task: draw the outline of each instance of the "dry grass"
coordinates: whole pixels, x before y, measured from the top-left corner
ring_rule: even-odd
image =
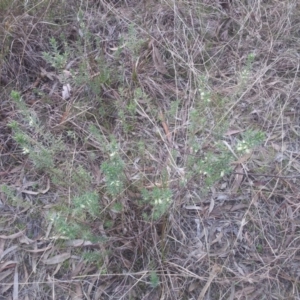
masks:
[[[0,280],[1,296],[10,299],[299,299],[299,169],[299,59],[298,55],[300,22],[299,5],[296,0],[276,1],[174,1],[168,0],[152,1],[68,1],[49,0],[41,2],[27,0],[27,7],[17,1],[2,1],[0,8],[1,75],[0,80],[0,175],[2,190],[0,194]],[[43,53],[52,53],[50,38],[57,40],[58,49],[55,55],[62,60],[61,65],[51,65]],[[58,219],[50,219],[55,214],[62,215],[63,229],[75,229],[70,239],[59,231]],[[85,211],[77,202],[97,198],[91,210]],[[72,86],[71,96],[63,100],[62,91],[67,82]],[[19,91],[22,101],[12,99],[11,91]],[[240,150],[241,141],[248,138],[247,149]]]

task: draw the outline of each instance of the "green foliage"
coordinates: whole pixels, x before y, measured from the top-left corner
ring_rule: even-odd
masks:
[[[127,42],[126,44],[130,51],[131,51],[134,61],[135,61],[137,57],[138,57],[142,46],[145,42],[144,40],[138,37],[138,33],[135,27],[134,23],[130,23],[128,29],[128,35]]]
[[[71,222],[64,216],[60,214],[55,218],[54,223],[54,225],[55,229],[59,235],[68,239],[72,240],[78,238],[82,238],[82,233],[83,229],[81,225],[75,222]]]
[[[99,195],[95,192],[84,192],[83,194],[73,197],[72,201],[70,206],[62,205],[57,212],[50,215],[49,217],[52,221],[54,225],[56,232],[61,236],[68,239],[81,239],[88,240],[93,242],[97,242],[100,238],[96,236],[92,233],[92,229],[91,225],[93,224],[92,220],[96,220],[99,214],[100,210],[100,202]]]
[[[31,114],[22,98],[21,93],[15,90],[12,90],[10,94],[10,96],[18,109],[21,112],[28,122],[30,122],[30,118]]]
[[[113,141],[110,146],[110,157],[106,161],[102,163],[101,168],[105,176],[106,182],[106,188],[109,194],[114,197],[121,193],[121,192],[124,188],[124,182],[125,178],[124,171],[124,163],[119,154],[117,145],[115,141]]]
[[[190,112],[190,116],[189,133],[189,137],[190,139],[194,139],[195,138],[195,134],[199,131],[204,129],[202,128],[205,128],[206,122],[207,122],[206,119],[201,117],[201,114],[198,109],[193,108]]]
[[[102,135],[97,127],[93,125],[92,124],[89,128],[89,130],[91,134],[96,140],[103,148],[103,151],[108,151],[108,147],[106,137]]]
[[[114,224],[113,220],[106,220],[104,223],[104,228],[111,229],[112,228]]]
[[[123,88],[119,88],[120,99],[119,100],[116,107],[117,109],[119,119],[123,129],[125,133],[129,133],[132,132],[136,125],[134,122],[135,122],[135,117],[137,110],[137,104],[139,100],[139,99],[148,100],[145,94],[140,87],[133,90],[133,96],[131,93],[129,97],[128,96],[128,91],[124,90]]]
[[[23,131],[15,124],[11,124],[11,126],[14,130],[13,136],[15,140],[19,145],[22,148],[23,154],[28,154],[30,158],[36,167],[41,170],[50,170],[55,167],[54,158],[56,153],[61,150],[60,146],[62,146],[59,140],[52,137],[49,141],[47,134],[41,137],[41,142],[38,142],[32,139],[28,134]],[[47,144],[43,145],[43,143],[44,142]]]
[[[246,84],[249,78],[252,66],[252,64],[255,58],[255,54],[254,53],[250,53],[247,57],[246,65],[242,70],[240,76],[239,83],[240,81],[240,89],[242,89]]]
[[[261,244],[257,244],[256,247],[256,249],[258,253],[262,253],[263,251],[263,245]]]
[[[212,151],[206,151],[201,159],[197,158],[196,156],[192,155],[188,158],[187,165],[188,172],[192,177],[196,174],[202,174],[204,179],[206,189],[209,189],[213,184],[224,176],[232,171],[231,162],[236,159],[224,144],[220,141],[215,143],[214,150]],[[248,130],[242,134],[242,140],[238,141],[235,147],[235,152],[241,155],[248,153],[254,148],[263,142],[265,138],[265,134],[263,132],[252,130]],[[190,140],[190,149],[195,153],[201,149],[200,143],[194,138]],[[220,135],[216,135],[215,138],[216,138]]]
[[[68,53],[61,53],[61,51],[59,49],[58,43],[54,37],[53,36],[50,40],[51,52],[43,52],[43,58],[53,67],[58,70],[60,70],[64,69],[67,63],[68,55]]]
[[[204,175],[205,187],[210,188],[213,184],[224,176],[224,175],[229,173],[232,169],[230,165],[234,158],[230,151],[226,147],[220,143],[216,145],[216,151],[210,151],[205,154],[204,158],[197,161],[196,165],[196,169],[198,173]]]
[[[122,203],[116,202],[115,202],[112,207],[112,211],[117,212],[115,213],[119,213],[123,210],[123,206]]]
[[[191,151],[185,165],[187,177],[186,180],[182,180],[183,185],[189,179],[193,178],[199,174],[201,174],[204,181],[204,189],[208,190],[213,184],[232,171],[231,162],[236,159],[226,146],[223,144],[224,132],[229,128],[229,120],[223,117],[224,113],[221,108],[225,106],[228,99],[224,99],[214,96],[212,101],[212,97],[206,77],[199,77],[198,81],[200,97],[189,112],[188,143],[188,147]],[[263,133],[258,131],[248,130],[242,134],[242,139],[233,147],[234,152],[240,155],[249,152],[266,138]],[[207,132],[207,128],[210,123],[208,118],[211,118],[214,125],[208,136],[214,140],[210,145],[211,150],[202,152],[203,138],[199,136],[203,132]],[[248,76],[255,57],[253,54],[249,54],[245,69],[247,72],[246,76],[243,80]]]
[[[248,153],[255,147],[262,143],[265,139],[265,135],[263,132],[252,130],[248,130],[242,134],[242,140],[238,142],[236,148],[238,152],[242,154],[244,153]]]
[[[8,200],[8,203],[15,207],[22,207],[27,208],[31,206],[32,205],[28,202],[24,201],[19,197],[16,196],[15,193],[9,186],[5,185],[0,185],[1,191],[2,192],[5,194]]]
[[[96,61],[98,65],[99,70],[101,70],[100,74],[96,77],[95,83],[100,85],[103,84],[110,84],[110,81],[112,76],[110,68],[109,68],[105,59],[105,58],[100,56]]]
[[[198,81],[199,90],[200,94],[200,103],[205,106],[209,104],[211,101],[211,93],[208,88],[209,84],[208,83],[207,77],[203,76],[199,76],[197,81]]]
[[[12,99],[16,102],[21,101],[21,95],[18,91],[14,90],[12,90],[10,95]]]
[[[13,126],[15,130],[14,138],[17,143],[23,148],[23,153],[25,154],[30,152],[27,147],[27,146],[29,143],[29,137],[24,133],[20,131],[18,127]]]
[[[77,190],[81,191],[82,190],[86,190],[86,189],[90,184],[92,180],[90,173],[86,171],[86,169],[82,166],[81,165],[77,167],[72,171],[71,182],[74,187],[77,187]]]
[[[102,253],[98,251],[94,251],[92,252],[83,252],[82,254],[82,258],[87,262],[95,264],[100,268],[103,264],[103,253]]]
[[[139,155],[144,156],[146,147],[145,148],[145,143],[143,141],[139,140],[137,144],[138,151]]]
[[[30,158],[35,165],[39,169],[50,170],[55,167],[54,159],[57,154],[64,149],[63,144],[59,136],[54,136],[41,125],[38,119],[30,110],[26,105],[22,98],[20,93],[14,90],[11,93],[11,97],[16,105],[20,114],[23,116],[23,124],[17,123],[16,121],[12,121],[9,126],[13,131],[13,137],[14,139],[22,149],[23,154],[28,154]],[[30,131],[33,133],[29,135]],[[30,130],[26,129],[30,127]]]
[[[152,189],[154,190],[149,191],[145,189],[142,192],[142,194],[143,202],[151,204],[153,208],[152,211],[152,217],[154,220],[158,220],[163,214],[165,214],[169,207],[170,207],[172,195],[171,190],[167,188],[160,188],[156,187]]]
[[[156,271],[152,271],[150,274],[150,283],[153,289],[154,288],[155,288],[160,284],[158,275],[157,275]]]
[[[170,104],[170,108],[167,114],[168,114],[168,116],[171,120],[173,119],[175,120],[177,114],[179,109],[180,103],[180,102],[177,98],[177,100],[171,102]]]
[[[94,191],[92,192],[86,192],[80,196],[74,197],[73,202],[74,208],[72,212],[72,215],[77,218],[87,219],[87,214],[94,218],[96,218],[100,210],[99,201],[99,195]]]
[[[50,150],[52,149],[41,148],[37,150],[39,151],[38,152],[35,150],[29,150],[30,157],[34,163],[37,168],[38,169],[51,170],[55,165],[54,160],[55,154]]]

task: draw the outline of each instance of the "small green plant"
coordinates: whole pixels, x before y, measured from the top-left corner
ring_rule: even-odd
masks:
[[[262,143],[265,139],[265,135],[263,132],[252,130],[248,130],[242,134],[242,140],[237,143],[236,148],[237,151],[242,154],[246,153],[250,153],[251,150],[255,147]]]
[[[150,284],[152,288],[155,288],[159,285],[160,281],[159,283],[159,278],[156,271],[151,271],[150,276]]]
[[[25,102],[24,102],[20,92],[16,91],[17,90],[12,90],[10,94],[10,96],[15,104],[20,113],[21,113],[28,124],[29,126],[34,127],[32,126],[37,124],[36,123],[31,112],[30,111],[27,107]]]
[[[94,191],[95,192],[86,192],[83,194],[79,196],[74,197],[73,202],[73,208],[72,215],[78,219],[82,218],[84,221],[88,216],[88,215],[95,219],[100,210],[99,203],[99,198],[98,194]]]
[[[56,154],[64,149],[61,139],[57,136],[54,137],[51,133],[44,128],[37,117],[28,109],[19,92],[13,90],[11,93],[11,97],[16,105],[20,114],[23,116],[23,124],[13,121],[8,125],[13,131],[13,137],[18,144],[22,149],[23,154],[28,154],[35,166],[39,169],[51,170],[54,166],[54,158]]]
[[[61,213],[53,217],[52,215],[49,220],[53,221],[56,232],[58,233],[60,237],[66,238],[72,240],[78,238],[82,238],[82,234],[83,228],[77,223],[68,221],[67,217],[63,215]]]
[[[106,182],[106,188],[110,195],[114,197],[121,193],[121,192],[124,188],[125,175],[124,174],[124,163],[120,156],[118,152],[118,147],[115,141],[113,141],[110,146],[110,157],[101,165],[101,169],[103,172],[105,176]]]
[[[50,176],[52,184],[55,184],[71,186],[73,191],[72,200],[70,205],[62,205],[52,216],[52,220],[57,233],[61,236],[70,239],[74,239],[78,238],[95,242],[100,239],[93,234],[93,228],[89,225],[89,221],[97,219],[97,214],[100,210],[99,205],[99,195],[95,192],[90,190],[91,181],[92,181],[90,174],[81,166],[74,167],[68,160],[57,167],[55,159],[64,149],[63,141],[59,135],[54,136],[40,124],[39,120],[33,116],[30,110],[23,101],[21,95],[16,91],[12,91],[11,96],[18,109],[19,113],[23,116],[20,123],[13,121],[10,125],[13,131],[13,136],[15,140],[23,150],[24,155],[28,155],[37,170],[41,170]],[[20,201],[10,193],[9,197],[14,205],[20,206]],[[67,178],[65,174],[66,170],[73,170]],[[76,140],[76,135],[72,137]],[[10,192],[4,188],[8,193]]]
[[[98,216],[100,211],[99,196],[96,192],[86,192],[73,198],[70,206],[65,205],[61,206],[57,212],[53,212],[49,217],[53,223],[56,231],[59,235],[70,240],[75,239],[82,239],[90,241],[95,242],[99,241],[99,237],[95,236],[92,231],[92,228],[87,224],[91,224],[89,222],[96,220]]]
[[[205,128],[207,123],[207,119],[203,117],[202,118],[202,113],[199,111],[202,109],[198,108],[199,109],[193,108],[190,112],[190,122],[188,130],[189,134],[189,139],[190,141],[195,139],[195,134],[201,131]],[[197,144],[199,144],[198,142]]]
[[[119,88],[120,99],[119,100],[116,107],[117,109],[119,119],[123,129],[125,133],[129,133],[133,131],[136,125],[135,124],[135,116],[137,111],[137,107],[139,99],[144,99],[142,100],[147,101],[148,99],[144,92],[143,92],[141,88],[136,88],[131,96],[128,97],[127,92],[123,88]]]
[[[19,197],[16,196],[14,192],[9,186],[5,185],[1,185],[0,188],[1,188],[1,192],[3,192],[6,196],[8,200],[8,204],[9,203],[13,206],[18,207],[22,207],[27,208],[31,206],[30,202],[24,201]]]
[[[58,139],[55,140],[53,136],[49,137],[52,139],[47,139],[48,135],[46,133],[43,137],[44,141],[38,142],[31,138],[27,133],[20,129],[20,126],[14,122],[8,125],[13,129],[13,137],[22,149],[23,154],[28,154],[30,158],[34,164],[38,169],[42,170],[42,169],[50,171],[55,166],[54,159],[55,155],[58,151],[62,150],[62,145]],[[43,146],[43,142],[45,143]],[[49,148],[49,144],[51,145]]]
[[[210,151],[205,154],[204,158],[197,161],[196,165],[196,169],[198,173],[204,176],[205,185],[207,188],[211,187],[214,183],[220,179],[226,174],[230,173],[232,169],[229,162],[233,161],[233,156],[225,146],[220,143],[218,143],[214,152]]]
[[[263,251],[263,246],[261,244],[257,244],[259,245],[256,245],[256,250],[260,253],[264,252]]]
[[[171,190],[167,188],[160,188],[156,187],[151,191],[149,191],[145,189],[142,191],[142,198],[144,203],[150,203],[152,206],[152,216],[153,220],[157,220],[164,214],[165,214],[169,207],[170,207],[172,196]]]
[[[113,220],[106,220],[104,223],[104,228],[111,229],[112,228],[114,224]]]
[[[82,254],[82,258],[87,262],[95,264],[100,268],[103,264],[103,253],[96,251],[90,252],[90,251],[88,252],[83,252]]]
[[[68,53],[61,53],[61,51],[59,49],[58,43],[54,37],[53,36],[50,40],[51,52],[43,52],[43,58],[53,67],[58,70],[60,70],[64,69],[67,63],[68,55]]]
[[[92,180],[90,173],[86,171],[87,170],[80,165],[72,170],[71,181],[72,185],[80,192],[83,191],[87,190],[86,189],[90,184]]]
[[[123,208],[123,207],[122,203],[117,202],[113,204],[111,210],[117,213],[118,213],[122,212]]]
[[[130,51],[131,51],[134,61],[136,61],[137,56],[138,57],[140,50],[142,46],[145,42],[143,39],[138,38],[138,33],[135,27],[134,23],[130,23],[128,29],[128,38],[126,44]]]
[[[95,125],[91,125],[89,128],[89,130],[91,134],[102,147],[105,152],[109,149],[107,140],[104,135],[101,134],[99,130]]]
[[[172,119],[170,120],[175,120],[177,114],[179,109],[180,103],[180,102],[177,98],[177,100],[171,102],[170,104],[170,108],[167,114],[168,118]]]
[[[255,58],[255,54],[254,53],[250,53],[247,57],[246,65],[241,72],[239,81],[240,83],[240,91],[245,86],[250,75],[252,65]]]

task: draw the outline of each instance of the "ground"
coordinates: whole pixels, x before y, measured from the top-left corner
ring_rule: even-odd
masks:
[[[1,0],[0,5],[0,256],[0,299],[184,299],[300,299],[299,283],[300,169],[299,91],[300,5],[297,0],[276,1],[206,0],[197,1],[77,0],[13,1]]]

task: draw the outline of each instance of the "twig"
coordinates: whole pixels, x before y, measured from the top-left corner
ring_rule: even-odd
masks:
[[[289,178],[299,178],[300,176],[300,175],[288,176],[273,175],[267,174],[257,174],[249,172],[247,172],[248,175],[260,177],[265,176],[265,177],[280,178],[284,178],[282,179]],[[234,174],[245,175],[244,173],[234,172],[231,173]]]

